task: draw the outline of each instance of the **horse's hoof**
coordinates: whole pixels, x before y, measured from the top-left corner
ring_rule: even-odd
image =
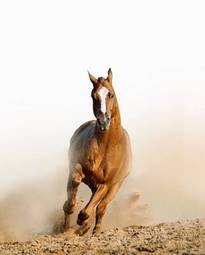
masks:
[[[81,229],[77,229],[74,233],[79,236],[82,236],[84,234],[82,230]]]
[[[83,210],[81,210],[78,216],[77,223],[78,225],[82,225],[84,221],[88,219],[89,217],[89,215]]]
[[[93,234],[92,232],[93,235],[97,235],[101,233],[101,227],[95,227],[93,230]]]
[[[73,236],[75,233],[75,229],[73,228],[66,228],[68,229],[64,230],[64,234],[66,234],[66,236]]]
[[[68,232],[70,230],[70,226],[64,225],[62,227],[62,232]]]
[[[75,234],[81,236],[85,234],[89,229],[91,227],[87,226],[85,226],[78,228],[75,232]]]

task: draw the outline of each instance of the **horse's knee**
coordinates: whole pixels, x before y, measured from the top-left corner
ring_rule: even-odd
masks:
[[[74,212],[75,208],[75,202],[74,201],[70,201],[66,200],[63,206],[64,213],[67,214],[72,214]]]
[[[80,164],[76,164],[71,174],[71,183],[73,188],[78,187],[81,182],[84,176],[81,165]]]
[[[81,176],[75,173],[75,174],[72,175],[72,181],[71,179],[72,188],[76,188],[80,185],[82,178]]]

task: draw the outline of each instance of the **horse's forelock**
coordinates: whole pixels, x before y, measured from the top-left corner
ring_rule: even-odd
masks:
[[[102,83],[106,80],[102,77],[99,77],[98,80],[98,82]]]

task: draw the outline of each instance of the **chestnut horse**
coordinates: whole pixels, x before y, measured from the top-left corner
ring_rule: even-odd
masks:
[[[96,222],[92,233],[99,233],[101,229],[101,223],[107,207],[118,191],[123,181],[129,172],[129,167],[131,152],[130,143],[128,134],[121,124],[120,112],[116,96],[112,84],[112,72],[109,68],[107,79],[101,77],[97,79],[89,73],[89,78],[93,85],[93,89],[91,94],[93,102],[93,110],[96,120],[86,122],[77,129],[73,135],[70,142],[69,157],[69,178],[67,188],[67,193],[68,197],[63,207],[65,215],[64,229],[67,230],[70,226],[70,216],[74,211],[76,203],[76,196],[78,188],[81,182],[85,183],[92,190],[92,195],[85,208],[80,211],[77,222],[80,226],[76,233],[82,235],[89,230],[91,223],[89,219],[96,206]]]

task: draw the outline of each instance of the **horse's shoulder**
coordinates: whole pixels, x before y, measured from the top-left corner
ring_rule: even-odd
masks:
[[[83,132],[85,130],[89,128],[90,128],[94,127],[96,122],[95,120],[90,120],[92,121],[88,121],[84,123],[78,128],[77,129],[74,133],[72,137],[71,138],[71,142],[72,144],[72,140],[77,136]]]

